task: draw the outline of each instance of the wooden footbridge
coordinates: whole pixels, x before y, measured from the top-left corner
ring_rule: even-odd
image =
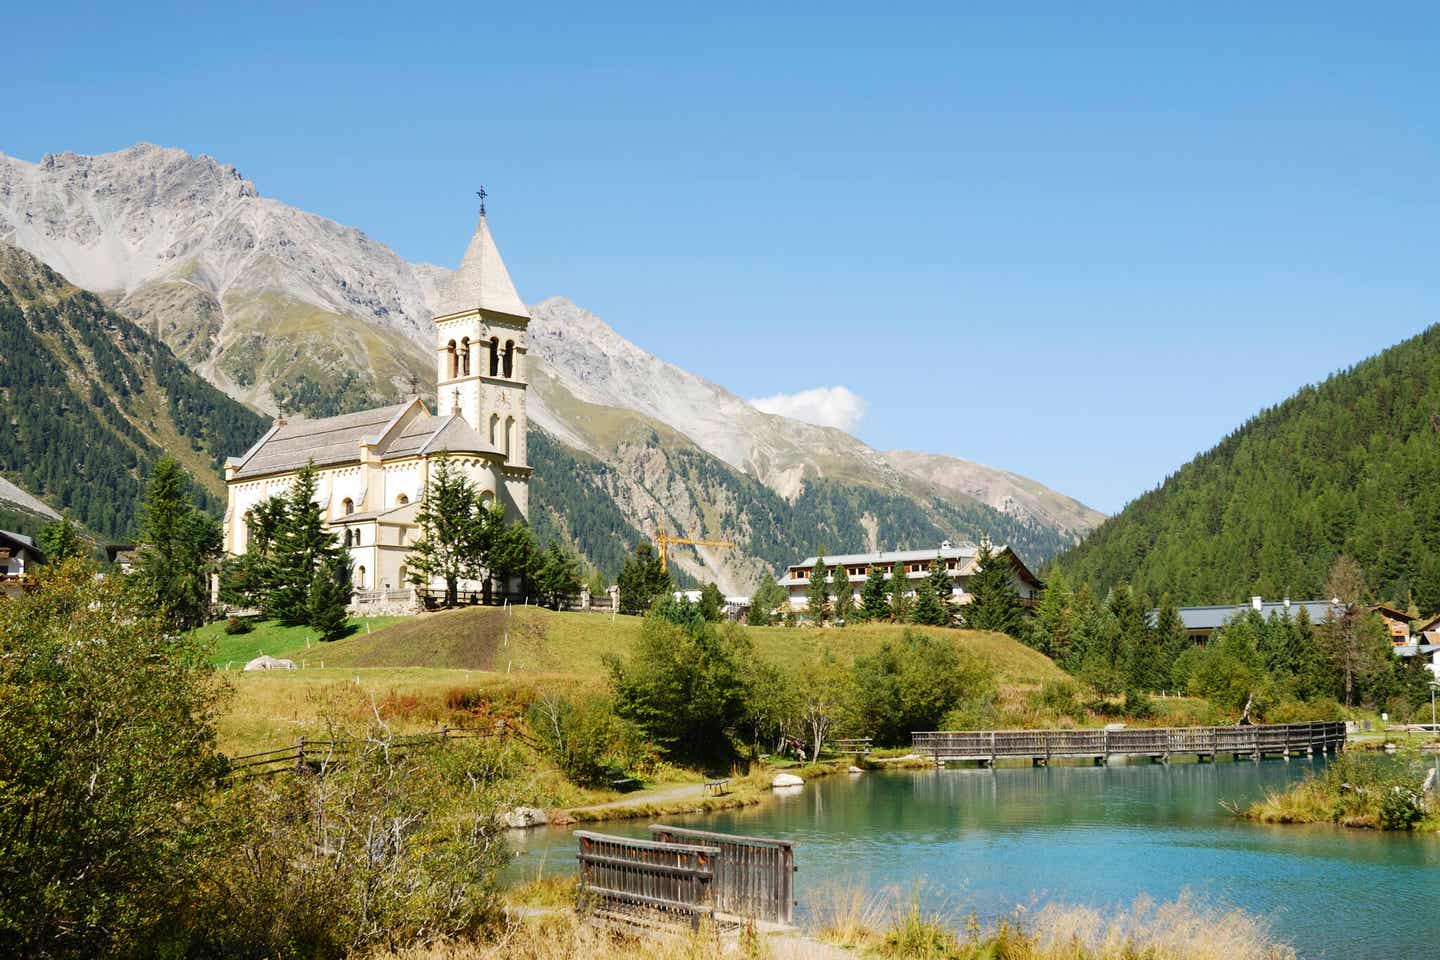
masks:
[[[1063,730],[1013,730],[916,732],[911,735],[915,753],[930,757],[938,766],[948,762],[977,761],[988,765],[1002,759],[1028,759],[1038,766],[1059,758],[1090,759],[1101,765],[1111,757],[1137,757],[1165,761],[1176,755],[1193,755],[1202,762],[1229,753],[1234,759],[1259,759],[1264,756],[1306,756],[1343,751],[1347,732],[1343,721],[1246,726]]]

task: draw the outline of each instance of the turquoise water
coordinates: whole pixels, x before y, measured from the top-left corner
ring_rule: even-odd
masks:
[[[1332,960],[1417,960],[1440,957],[1440,839],[1323,827],[1269,827],[1237,822],[1219,801],[1247,804],[1270,788],[1280,788],[1325,762],[1316,760],[1092,767],[969,769],[875,773],[824,779],[762,805],[720,814],[666,820],[721,831],[780,837],[797,842],[799,914],[819,887],[854,880],[879,890],[919,885],[921,900],[934,909],[992,917],[1047,901],[1100,906],[1129,903],[1142,893],[1164,901],[1187,890],[1208,904],[1238,907],[1269,918],[1276,933],[1306,957]],[[525,835],[515,875],[574,870],[574,845],[568,830],[550,828]],[[642,836],[647,824],[642,821],[600,825],[604,832]]]

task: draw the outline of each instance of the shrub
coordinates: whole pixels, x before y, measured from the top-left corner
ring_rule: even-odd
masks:
[[[645,764],[648,758],[643,735],[636,725],[617,716],[606,701],[593,697],[572,700],[553,694],[547,694],[538,699],[527,712],[527,725],[540,743],[543,751],[571,781],[584,785],[602,785],[606,780],[605,771],[610,768],[629,770]]]
[[[1031,703],[1034,708],[1050,711],[1058,716],[1077,716],[1085,712],[1080,697],[1080,690],[1077,684],[1067,678],[1043,683],[1040,690],[1031,695]]]
[[[1159,713],[1153,701],[1145,692],[1133,689],[1126,691],[1125,697],[1122,708],[1123,715],[1137,719],[1149,719],[1154,717]]]
[[[1381,828],[1387,830],[1410,830],[1425,817],[1424,798],[1420,792],[1404,785],[1393,784],[1382,792],[1378,808],[1378,818]]]
[[[993,705],[998,692],[994,668],[968,651],[958,650],[947,640],[938,640],[920,632],[906,630],[898,644],[886,641],[875,653],[857,658],[853,667],[856,727],[882,747],[909,744],[912,731],[937,729],[950,712],[967,705],[980,712]]]
[[[122,577],[97,578],[89,563],[73,560],[39,570],[35,592],[0,602],[0,891],[0,956],[68,956],[153,954],[187,888],[195,882],[197,861],[208,840],[202,800],[213,786],[220,765],[214,750],[214,715],[225,689],[194,634],[175,633],[128,597]]]
[[[253,630],[253,626],[249,619],[232,615],[227,618],[224,628],[223,628],[226,635],[240,635],[248,633]]]

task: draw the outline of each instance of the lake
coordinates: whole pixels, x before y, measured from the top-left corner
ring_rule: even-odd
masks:
[[[798,913],[803,923],[808,897],[827,884],[854,880],[878,890],[919,886],[921,901],[931,908],[989,918],[1048,901],[1099,906],[1128,903],[1144,893],[1163,901],[1188,890],[1207,904],[1238,907],[1270,919],[1276,934],[1297,947],[1302,957],[1330,960],[1405,960],[1440,957],[1440,839],[1324,826],[1261,826],[1238,821],[1221,806],[1222,800],[1245,805],[1268,789],[1279,789],[1326,762],[1318,758],[1286,761],[1065,766],[901,771],[832,777],[807,784],[799,794],[720,814],[669,818],[665,821],[720,831],[778,837],[796,841]],[[523,836],[514,876],[574,870],[574,843],[568,829],[547,828]],[[646,836],[646,820],[595,825],[589,828],[623,835]]]

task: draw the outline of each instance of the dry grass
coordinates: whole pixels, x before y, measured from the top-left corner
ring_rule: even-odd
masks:
[[[983,929],[975,920],[924,912],[913,894],[887,903],[854,887],[843,887],[817,899],[814,937],[764,937],[743,933],[739,941],[722,942],[711,932],[637,940],[585,925],[568,910],[552,910],[512,922],[487,942],[441,944],[373,955],[375,960],[645,960],[717,960],[721,957],[779,960],[826,960],[840,956],[879,957],[912,960],[1295,960],[1295,951],[1273,939],[1265,922],[1242,912],[1207,908],[1187,896],[1160,905],[1143,898],[1127,909],[1108,910],[1059,906],[1044,907],[1031,917],[1016,915]]]

